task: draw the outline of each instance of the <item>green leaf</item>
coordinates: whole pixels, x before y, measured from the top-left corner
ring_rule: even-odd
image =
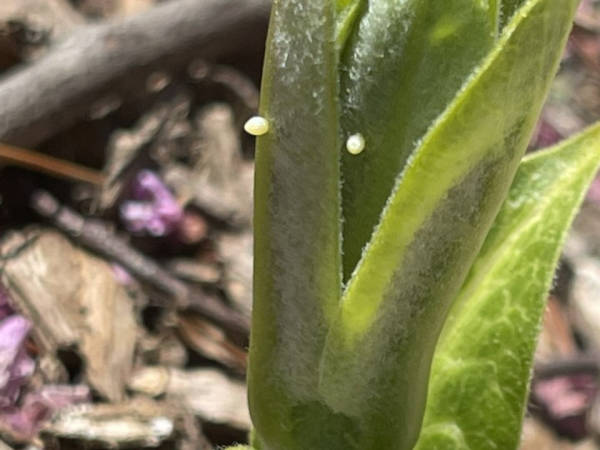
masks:
[[[328,325],[336,310],[341,295],[339,157],[339,118],[334,6],[330,0],[279,0],[274,3],[261,94],[261,114],[270,122],[270,131],[257,140],[257,166],[255,192],[254,305],[249,376],[249,402],[253,421],[264,449],[293,449],[292,412],[294,405],[317,400],[317,365]]]
[[[500,33],[501,11],[501,0],[487,0],[488,18],[493,35],[497,38]]]
[[[499,26],[502,30],[506,25],[512,18],[516,11],[524,4],[526,0],[497,0],[500,6],[499,16],[500,22]]]
[[[351,36],[355,32],[355,28],[359,19],[367,5],[367,0],[336,0],[336,41],[338,52],[338,54],[343,53]]]
[[[470,273],[445,327],[435,355],[423,431],[416,450],[477,450],[485,448],[517,449],[527,395],[527,386],[546,298],[563,241],[585,193],[600,165],[600,125],[596,125],[573,139],[550,150],[537,153],[523,161],[512,184],[509,195],[500,212]]]
[[[341,86],[342,130],[344,138],[361,132],[366,141],[366,149],[358,156],[342,153],[344,233],[344,280],[349,279],[392,191],[395,181],[419,140],[455,96],[474,68],[492,48],[496,33],[496,25],[491,26],[487,2],[471,0],[372,0],[362,15],[344,53],[340,70]]]
[[[329,332],[321,363],[320,391],[330,409],[352,420],[360,432],[356,439],[360,449],[410,450],[417,438],[424,409],[431,361],[436,343],[447,313],[465,278],[504,199],[518,166],[560,58],[577,4],[577,0],[530,0],[515,14],[492,52],[454,101],[428,132],[398,180],[378,226],[343,296],[338,315]]]

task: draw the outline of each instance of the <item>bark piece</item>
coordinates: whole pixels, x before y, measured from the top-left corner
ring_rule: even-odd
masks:
[[[188,362],[188,350],[170,328],[165,326],[163,329],[156,333],[144,335],[138,342],[139,353],[142,360],[145,364],[152,365],[163,365],[169,367],[184,367]],[[168,321],[169,323],[173,320],[164,316],[160,319],[163,323]]]
[[[544,325],[541,331],[536,350],[535,359],[536,365],[545,364],[558,359],[570,358],[577,354],[577,348],[573,333],[571,321],[569,320],[567,312],[558,298],[551,294],[548,299],[547,308],[544,315]]]
[[[108,263],[77,248],[66,238],[57,232],[44,231],[28,234],[13,234],[0,247],[2,255],[11,255],[4,264],[3,279],[20,311],[34,323],[35,334],[41,344],[44,351],[53,354],[61,348],[74,347],[78,348],[85,363],[84,369],[87,379],[97,392],[109,400],[116,401],[123,399],[125,382],[131,368],[136,336],[136,325],[132,303],[123,286],[118,283],[112,269]]]
[[[79,309],[79,294],[81,287],[81,280],[78,275],[81,269],[81,263],[73,246],[58,233],[33,231],[29,233],[14,233],[4,239],[0,248],[1,255],[9,255],[3,267],[3,281],[10,291],[11,297],[19,310],[35,324],[35,333],[45,351],[54,353],[58,348],[64,348],[77,344],[80,336],[79,329],[81,322],[81,315]]]
[[[168,261],[167,268],[178,277],[192,282],[206,284],[215,284],[219,282],[221,278],[221,271],[217,264],[205,261],[183,258],[175,259]]]
[[[0,21],[6,21],[11,20],[24,21],[38,28],[49,31],[53,37],[70,32],[84,24],[83,17],[76,12],[68,3],[66,0],[16,0],[10,1],[4,0],[0,2]]]
[[[155,4],[155,0],[121,0],[118,5],[116,13],[121,16],[128,16],[137,13],[141,12],[150,8]]]
[[[251,426],[250,418],[247,406],[247,395],[245,385],[241,382],[232,380],[216,369],[201,369],[190,371],[186,371],[161,367],[148,367],[135,372],[129,382],[130,389],[150,395],[165,394],[169,400],[191,410],[196,416],[205,421],[218,424],[225,424],[241,430],[249,430]]]
[[[571,317],[573,324],[591,350],[595,352],[600,352],[600,305],[598,302],[598,293],[600,290],[600,262],[594,258],[588,257],[579,257],[574,266],[575,274],[569,303],[571,312]]]
[[[134,92],[146,88],[139,81],[158,69],[183,70],[190,61],[197,57],[214,60],[226,54],[251,46],[261,49],[270,6],[270,0],[177,0],[163,3],[150,10],[122,21],[86,26],[58,43],[48,54],[31,65],[13,73],[0,83],[0,98],[3,106],[0,112],[0,141],[10,144],[33,147],[82,119],[88,114],[88,107],[108,94],[116,94],[128,99]]]
[[[199,315],[191,313],[187,313],[179,315],[179,329],[182,340],[191,348],[198,353],[210,359],[218,362],[240,373],[245,373],[247,365],[247,353],[228,339],[224,332],[207,321],[202,319]]]
[[[175,414],[171,409],[146,399],[126,404],[108,405],[97,404],[74,408],[68,408],[60,412],[46,429],[42,436],[48,448],[58,449],[103,448],[174,448],[162,446],[169,440],[173,438],[175,425]]]
[[[180,98],[176,98],[169,102],[159,104],[147,113],[130,129],[119,130],[112,134],[107,151],[107,161],[105,165],[106,177],[99,196],[99,205],[101,209],[112,208],[119,197],[124,186],[129,183],[131,178],[140,167],[137,167],[136,162],[146,156],[151,148],[161,143],[161,136],[165,133],[165,129],[170,123],[173,117],[183,109],[186,114],[189,109],[189,100]]]
[[[250,229],[239,233],[222,232],[217,238],[217,251],[220,257],[224,267],[224,282],[226,291],[229,296],[238,309],[249,318],[252,310],[252,284],[253,262],[253,237]]]
[[[126,380],[131,370],[137,331],[133,305],[123,286],[117,283],[112,269],[105,261],[87,256],[81,270],[81,278],[84,284],[81,294],[80,300],[86,326],[81,331],[81,351],[87,361],[86,372],[89,381],[103,396],[112,401],[123,401]]]
[[[239,135],[232,109],[227,105],[217,103],[205,108],[199,115],[196,121],[198,130],[198,145],[195,164],[192,169],[180,164],[172,164],[167,167],[163,174],[165,180],[178,194],[181,199],[186,199],[210,216],[237,228],[248,228],[251,222],[252,206],[253,164],[242,159]]]
[[[157,263],[130,246],[126,241],[118,237],[101,222],[84,218],[72,209],[62,205],[48,192],[39,190],[33,193],[31,200],[31,206],[39,214],[48,219],[55,225],[66,232],[79,242],[107,257],[113,259],[136,276],[173,297],[178,307],[183,308],[189,308],[200,312],[228,329],[241,334],[248,334],[249,328],[248,318],[228,307],[218,299],[199,290],[193,290],[180,280],[175,278],[161,267]]]

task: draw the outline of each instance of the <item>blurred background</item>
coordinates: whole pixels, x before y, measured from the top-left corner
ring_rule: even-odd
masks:
[[[244,382],[251,302],[252,236],[253,139],[242,132],[243,123],[257,111],[261,67],[270,6],[270,0],[0,0],[0,252],[0,448],[115,448],[204,449],[244,441],[250,426]]]
[[[242,132],[243,123],[256,112],[270,0],[0,0],[0,319],[0,449],[56,449],[113,448],[204,449],[245,441],[250,426],[244,383],[251,303],[253,139]],[[549,301],[537,355],[521,450],[600,450],[600,178],[590,190],[567,244]],[[600,1],[583,0],[556,80],[531,143],[531,151],[554,144],[600,119]]]

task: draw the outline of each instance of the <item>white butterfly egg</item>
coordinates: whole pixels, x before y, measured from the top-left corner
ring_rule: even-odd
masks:
[[[347,139],[346,144],[346,148],[349,153],[353,155],[358,155],[364,150],[365,146],[365,140],[361,133],[356,134],[352,135]]]
[[[244,126],[245,131],[250,134],[255,136],[259,136],[263,135],[267,133],[269,129],[269,122],[265,118],[258,116],[254,116],[247,121]]]

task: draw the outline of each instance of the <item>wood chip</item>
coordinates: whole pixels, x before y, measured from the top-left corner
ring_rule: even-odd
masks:
[[[112,401],[123,400],[125,383],[131,369],[137,331],[132,303],[123,286],[118,283],[110,266],[105,261],[87,256],[81,270],[81,277],[84,282],[80,300],[86,326],[81,331],[81,350],[87,362],[86,371],[88,380],[103,396]],[[79,255],[86,255],[82,251]]]
[[[571,317],[573,324],[591,350],[595,352],[600,352],[600,305],[598,302],[598,292],[600,292],[600,262],[594,258],[588,257],[579,257],[574,267],[575,274],[571,291],[571,297],[569,302],[571,313]]]
[[[61,234],[53,231],[43,231],[28,233],[14,233],[0,244],[0,251],[7,259],[4,264],[3,279],[20,311],[34,323],[35,335],[45,352],[54,354],[60,349],[73,347],[78,349],[84,362],[85,375],[93,388],[102,396],[112,401],[123,399],[125,382],[131,368],[137,330],[132,302],[123,286],[118,283],[112,269],[108,263],[77,248]]]
[[[225,424],[241,430],[250,430],[251,424],[247,403],[247,393],[244,383],[232,380],[216,369],[201,369],[190,371],[160,367],[148,367],[135,372],[130,379],[129,384],[130,389],[149,395],[156,395],[156,393],[165,393],[168,400],[190,410],[199,418],[205,421],[218,424]]]
[[[0,440],[0,450],[14,450],[9,445]]]
[[[217,252],[223,264],[225,274],[224,279],[225,290],[237,309],[249,317],[252,310],[252,284],[253,262],[253,237],[251,231],[249,230],[239,233],[231,233],[223,232],[216,238]]]
[[[525,419],[522,436],[521,444],[518,450],[573,450],[572,444],[560,440],[552,431],[535,419],[529,417]]]
[[[220,329],[193,312],[188,312],[179,315],[179,327],[180,335],[184,342],[191,348],[198,353],[212,360],[219,362],[225,366],[233,369],[240,373],[245,373],[247,365],[247,353],[229,340],[224,332]]]
[[[215,284],[219,282],[221,278],[221,268],[215,263],[187,258],[180,258],[172,260],[167,263],[167,269],[180,278],[198,283],[207,284]]]
[[[147,334],[142,337],[138,342],[138,348],[140,356],[145,364],[154,365],[162,365],[170,367],[183,367],[188,361],[188,352],[186,348],[180,340],[174,333],[173,329],[164,329],[157,333]]]
[[[178,194],[179,198],[188,200],[208,215],[237,228],[250,228],[252,207],[253,164],[242,159],[241,146],[233,112],[228,105],[215,103],[204,109],[199,115],[196,121],[198,130],[198,149],[196,161],[192,170],[183,164],[171,164],[163,171],[163,178]]]
[[[131,376],[128,382],[128,388],[133,391],[138,393],[142,393],[152,397],[157,397],[163,395],[166,391],[168,386],[170,374],[168,367],[150,367],[135,371]]]
[[[99,205],[101,209],[107,209],[113,206],[133,172],[131,169],[134,162],[141,155],[147,153],[152,142],[156,139],[169,115],[170,109],[168,105],[161,104],[143,116],[132,129],[115,131],[112,135],[107,150],[107,160],[104,171],[106,176],[99,198]]]
[[[0,21],[13,20],[22,20],[35,25],[37,27],[50,31],[54,37],[67,33],[84,24],[83,17],[74,10],[66,0],[30,0],[8,1],[0,1]]]
[[[550,295],[544,317],[544,326],[541,333],[536,350],[535,359],[537,364],[543,364],[548,363],[557,359],[564,359],[574,356],[577,352],[576,344],[572,334],[571,324],[568,319],[566,312],[558,299],[554,296]]]
[[[173,436],[175,424],[173,411],[149,400],[140,400],[127,404],[105,405],[96,404],[63,409],[44,430],[42,436],[48,448],[158,448],[164,442]]]
[[[121,0],[118,4],[116,14],[120,16],[126,16],[133,15],[148,9],[154,5],[155,1],[153,0]]]
[[[13,233],[0,243],[0,253],[7,258],[3,268],[3,279],[20,311],[28,317],[35,325],[35,332],[45,351],[53,353],[60,348],[68,347],[77,343],[80,336],[79,329],[81,321],[81,314],[79,306],[79,292],[81,288],[81,280],[78,276],[81,262],[76,255],[76,251],[67,239],[54,232],[35,232],[28,233]]]

